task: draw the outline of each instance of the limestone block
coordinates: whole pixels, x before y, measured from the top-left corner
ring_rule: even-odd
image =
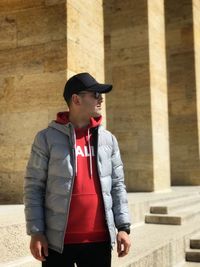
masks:
[[[67,44],[65,38],[64,40],[56,41],[49,42],[45,44],[44,53],[44,71],[47,72],[55,72],[63,70],[66,70],[67,66]]]
[[[95,46],[96,43],[102,50],[101,44],[102,45],[103,43],[103,29],[101,24],[100,26],[94,23],[94,19],[90,21],[91,20],[83,20],[83,17],[81,17],[80,20],[79,29],[81,33],[80,38],[81,41],[81,38],[87,39],[87,40],[89,44],[92,40]]]
[[[125,157],[126,157],[125,160],[128,160],[128,156],[126,154],[127,146],[129,149],[129,150],[133,152],[134,151],[138,151],[138,139],[137,141],[135,137],[134,139],[134,134],[131,132],[125,131],[123,132],[116,132],[116,136],[119,144],[120,149],[125,152],[124,153]]]
[[[67,7],[67,25],[68,29],[67,34],[67,39],[69,39],[77,43],[80,43],[80,31],[79,27],[81,22],[80,19],[80,14],[78,10],[70,4],[68,4]]]
[[[133,10],[137,8],[139,10],[147,9],[147,5],[146,1],[141,1],[140,5],[137,4],[137,2],[130,0],[126,1],[114,0],[112,3],[112,11],[115,12],[117,11],[120,12],[131,10]]]
[[[182,27],[181,30],[181,38],[182,44],[185,49],[187,49],[191,50],[191,46],[193,45],[193,24],[191,23],[189,24],[188,22],[188,24]]]
[[[56,5],[64,3],[66,3],[66,0],[45,0],[45,5],[49,6]]]
[[[82,1],[68,1],[67,4],[67,52],[68,50],[67,57],[68,60],[67,64],[68,68],[68,72],[74,74],[80,72],[88,72],[95,76],[98,80],[104,76],[103,71],[104,62],[103,35],[103,30],[102,1],[91,1],[87,2],[80,0]],[[104,82],[104,79],[101,80]]]
[[[0,76],[0,110],[2,111],[1,113],[5,112],[6,110],[7,104],[8,106],[8,101],[12,98],[14,89],[14,77]]]
[[[186,185],[190,185],[189,178],[188,180],[189,175],[189,171],[187,170],[178,170],[177,168],[176,172],[173,172],[173,168],[172,170],[172,182],[171,180],[172,185],[182,185],[182,186]]]
[[[133,1],[114,1],[106,12],[105,20],[108,25],[106,28],[107,45],[106,58],[110,56],[110,60],[112,63],[112,70],[111,75],[115,90],[114,94],[107,97],[108,124],[110,128],[119,138],[122,150],[122,157],[124,160],[128,189],[136,191],[139,190],[150,191],[168,188],[169,184],[169,157],[168,144],[167,97],[166,82],[164,30],[165,28],[163,17],[164,6],[162,1],[147,2],[143,1],[139,4]],[[130,132],[131,137],[126,137],[127,132]]]
[[[178,99],[176,100],[175,100],[173,105],[169,106],[171,107],[170,109],[170,113],[171,115],[175,115],[175,116],[179,114],[182,114],[182,116],[188,116],[194,114],[196,111],[196,106],[194,105],[190,105],[190,103],[191,101],[186,100],[188,99]]]
[[[3,172],[13,172],[14,170],[14,146],[12,145],[1,145],[0,148],[0,170]]]
[[[127,188],[129,192],[147,192],[154,191],[153,180],[153,175],[152,170],[147,171],[145,170],[131,170],[127,168],[125,168],[125,172],[126,182]]]
[[[134,101],[135,101],[135,104],[140,103],[147,101],[149,95],[150,98],[149,88],[150,78],[149,73],[147,69],[146,64],[133,64],[136,62],[132,62],[130,65],[118,66],[113,67],[112,81],[114,84],[115,91],[113,91],[113,96],[117,94],[123,98],[126,96],[129,96],[129,102]],[[132,99],[130,99],[131,93],[132,95]],[[140,90],[142,86],[143,90]]]
[[[34,74],[5,78],[2,92],[0,96],[0,111],[5,112],[19,112],[38,111],[38,109],[44,109],[48,110],[49,106],[53,107],[59,105],[62,103],[63,97],[63,90],[66,80],[66,75],[64,70],[59,72],[52,73]]]
[[[167,91],[166,62],[165,55],[165,36],[164,13],[164,1],[155,1],[153,2],[149,2],[148,8],[149,26],[149,44],[150,66],[150,74],[151,96],[151,114],[152,126],[153,156],[154,184],[154,190],[160,190],[167,189],[170,185],[169,141],[168,134],[168,114]]]
[[[195,185],[193,186],[198,185],[198,187],[200,183],[199,172],[199,163],[197,160],[196,165],[197,166],[193,166],[195,167],[191,169],[189,177],[190,177],[190,185]]]
[[[128,165],[130,166],[132,170],[144,170],[148,171],[152,169],[152,154],[150,153],[145,153],[144,155],[143,151],[138,151],[140,152],[134,153],[135,154],[134,158],[129,158],[129,162],[127,163],[131,163]],[[130,156],[134,154],[133,153],[132,151],[127,152],[127,150],[125,153],[127,157],[132,157]],[[132,167],[131,165],[132,162]]]
[[[85,19],[85,15],[83,16],[84,15],[78,11],[75,7],[70,4],[69,4],[67,8],[67,18],[68,22],[67,35],[68,40],[73,41],[74,41],[75,45],[79,46],[86,51],[92,55],[96,55],[94,56],[102,60],[103,50],[103,30],[102,26],[97,25],[95,22],[94,18],[92,19]]]
[[[178,146],[182,144],[190,144],[189,148],[192,144],[190,141],[194,142],[195,145],[197,142],[197,140],[194,140],[194,136],[198,133],[196,131],[197,129],[193,126],[195,126],[196,118],[192,116],[173,116],[173,118],[171,118],[171,125],[173,132],[171,136],[172,137],[173,137],[172,141],[171,141],[173,145],[177,144]],[[176,143],[173,142],[175,141]]]
[[[94,65],[95,67],[97,63],[95,62],[99,62],[97,58],[93,55],[92,57],[90,51],[87,51],[81,46],[70,40],[69,39],[67,43],[68,49],[68,65],[70,66],[70,70],[74,72],[74,73],[83,72],[87,72],[92,73],[94,68]],[[103,67],[103,60],[98,64]]]
[[[194,0],[196,1],[193,1],[193,25],[194,25],[193,29],[194,33],[194,53],[195,71],[195,80],[196,88],[197,114],[199,114],[200,114],[200,75],[199,77],[200,69],[200,33],[199,29],[200,23],[200,18],[199,14],[200,10],[200,4],[198,0]],[[200,117],[199,115],[197,116],[198,126],[198,132],[200,133]],[[200,152],[200,134],[198,136],[199,150]]]
[[[25,73],[39,73],[43,72],[44,50],[44,45],[36,45],[38,46],[33,46],[17,48],[16,49],[4,50],[0,51],[0,73],[8,76],[10,75],[14,75],[18,74],[22,75]]]
[[[23,182],[24,173],[25,172],[0,172],[0,185],[1,183],[0,192],[0,202],[3,203],[13,203],[18,204],[22,203]]]
[[[188,20],[188,19],[191,15],[192,9],[192,1],[184,0],[180,1],[176,1],[176,3],[175,3],[172,1],[168,1],[165,6],[166,12],[165,12],[167,16],[166,17],[168,23],[169,23],[173,22],[178,24],[181,23],[181,24]],[[184,17],[184,21],[183,19]]]
[[[144,45],[136,48],[125,48],[113,49],[112,52],[112,65],[113,67],[121,65],[122,66],[132,65],[134,61],[134,64],[148,64],[149,59],[148,56],[148,46]]]
[[[13,15],[2,16],[4,15],[0,16],[0,37],[1,35],[0,42],[0,50],[15,48],[17,44],[17,38],[16,21],[16,17],[17,16]]]
[[[111,41],[112,49],[116,49],[121,47],[126,48],[135,47],[139,47],[148,41],[148,29],[147,25],[142,24],[144,25],[139,25],[132,27],[134,28],[127,27],[129,28],[119,28],[115,30],[112,31],[111,36]]]
[[[36,132],[46,127],[48,123],[48,111],[44,110],[40,110],[39,114],[38,111],[32,112],[21,112],[5,114],[1,114],[0,117],[0,141],[1,145],[5,146],[16,145],[30,145],[33,141],[34,135],[35,137]]]
[[[102,0],[100,1],[96,1],[90,0],[86,2],[87,1],[81,0],[68,0],[66,5],[70,5],[76,9],[81,15],[82,13],[82,18],[87,18],[87,20],[84,19],[85,22],[92,22],[103,27],[103,22],[102,11],[103,13],[102,4]]]
[[[36,0],[38,1],[32,0],[1,0],[0,3],[0,13],[7,12],[12,12],[18,10],[30,8],[43,6],[45,1],[46,0]]]
[[[39,44],[49,42],[49,41],[65,39],[66,35],[66,12],[65,5],[63,4],[61,5],[56,5],[51,7],[51,6],[47,8],[43,8],[31,9],[31,12],[23,11],[25,12],[20,12],[16,14],[17,25],[18,35],[18,46],[25,46]]]
[[[105,80],[104,75],[104,61],[101,59],[99,59],[95,58],[94,61],[94,68],[92,72],[95,78],[101,83],[109,83],[109,81]],[[105,102],[106,100],[107,94],[105,94],[104,96],[105,98]]]
[[[117,10],[114,3],[113,7],[114,9],[112,14],[109,15],[109,25],[112,29],[113,31],[117,30],[128,29],[132,29],[135,27],[142,26],[142,24],[144,28],[148,23],[148,20],[146,15],[147,9],[145,1],[142,2],[144,3],[140,2],[140,4],[135,6],[135,8],[123,9],[121,8]],[[123,24],[122,22],[123,20]]]

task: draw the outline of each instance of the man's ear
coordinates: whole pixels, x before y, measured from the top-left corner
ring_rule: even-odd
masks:
[[[71,98],[71,101],[76,105],[80,105],[81,101],[80,102],[80,98],[77,94],[73,94]]]

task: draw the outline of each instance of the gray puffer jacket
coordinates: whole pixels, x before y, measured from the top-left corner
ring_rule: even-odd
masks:
[[[41,233],[45,234],[48,240],[49,247],[61,253],[63,249],[65,232],[67,224],[70,202],[75,174],[75,169],[74,130],[73,126],[70,122],[64,125],[57,123],[54,121],[49,124],[49,127],[41,131],[36,136],[32,148],[30,158],[28,162],[27,167],[24,185],[24,196],[25,212],[27,231],[28,235],[33,235],[37,233]],[[116,138],[108,131],[103,128],[103,126],[99,126],[97,130],[97,166],[105,209],[105,214],[111,242],[112,248],[116,238],[116,230],[126,225],[130,225],[130,220],[128,210],[128,206],[124,178],[123,167]]]

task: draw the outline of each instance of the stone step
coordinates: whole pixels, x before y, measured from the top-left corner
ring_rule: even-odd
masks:
[[[137,267],[145,266],[172,267],[176,266],[179,263],[184,261],[185,257],[185,238],[190,237],[195,234],[189,231],[194,231],[194,227],[199,227],[197,231],[200,231],[200,220],[196,218],[195,220],[192,220],[185,224],[178,226],[167,225],[145,224],[132,230],[131,241],[132,239],[132,245],[130,254],[123,258],[124,259],[120,259],[116,256],[115,247],[114,252],[113,263],[113,267],[119,266],[120,267],[128,267],[132,266]]]
[[[158,203],[161,205],[165,205],[166,202],[172,202],[181,199],[183,202],[184,198],[188,199],[189,197],[194,196],[198,196],[200,195],[197,187],[195,190],[187,187],[186,189],[184,186],[184,191],[177,191],[177,187],[172,187],[172,192],[158,193],[153,192],[149,193],[128,193],[128,197],[129,207],[130,212],[133,217],[132,220],[135,223],[145,222],[144,221],[145,214],[149,212],[150,206]]]
[[[190,248],[195,249],[200,249],[200,235],[197,235],[193,236],[190,240]]]
[[[158,224],[176,225],[181,225],[182,223],[182,218],[179,216],[160,215],[155,215],[147,214],[145,217],[145,223]]]
[[[31,256],[24,256],[26,257],[21,257],[15,260],[6,262],[4,263],[0,263],[0,267],[39,267],[41,266],[41,262],[37,260],[36,260]]]
[[[189,195],[185,197],[181,197],[177,199],[172,199],[167,201],[156,203],[150,206],[150,213],[155,214],[168,214],[173,211],[180,208],[187,206],[193,205],[197,203],[200,203],[200,194],[196,195]]]
[[[197,262],[183,262],[185,263],[175,265],[175,267],[199,267],[199,263]]]
[[[128,267],[133,266],[137,267],[142,266],[154,266],[152,265],[147,265],[150,261],[150,264],[153,260],[157,260],[162,264],[159,266],[175,266],[171,264],[172,258],[174,263],[180,260],[185,256],[184,245],[185,236],[191,237],[195,233],[200,231],[200,220],[197,221],[191,221],[188,225],[178,226],[161,225],[145,224],[138,226],[133,225],[130,237],[131,238],[132,246],[130,253],[126,258],[119,259],[116,254],[116,245],[113,251],[113,260],[112,267]],[[10,256],[4,259],[0,267],[37,267],[41,266],[40,262],[33,259],[32,256],[25,256],[21,257],[14,251],[8,247],[9,251],[8,250],[8,254],[14,256],[13,260],[10,259]],[[23,235],[18,236],[18,246],[22,241]],[[173,249],[173,254],[169,258],[169,254]],[[28,249],[28,242],[25,247]],[[30,255],[29,250],[26,255]],[[168,265],[163,264],[167,262]],[[21,250],[24,249],[20,246]],[[195,227],[197,227],[195,231],[194,233]]]
[[[200,250],[198,249],[188,249],[186,252],[186,261],[195,262],[200,262]]]
[[[200,216],[200,203],[194,205],[177,210],[178,211],[171,212],[171,214],[146,214],[145,217],[145,223],[162,224],[176,225],[180,225],[185,222],[192,219],[197,216]]]
[[[123,258],[118,258],[116,254],[116,245],[113,251],[113,257],[112,266],[127,267],[133,266],[137,267],[142,266],[154,266],[152,265],[147,265],[155,261],[155,259],[160,263],[159,267],[170,266],[174,266],[185,258],[185,238],[189,238],[195,234],[200,232],[200,217],[196,216],[193,220],[188,220],[187,223],[179,226],[144,224],[139,223],[136,227],[134,226],[130,236],[132,243],[130,254]],[[42,265],[37,261],[30,256],[29,243],[30,238],[26,235],[23,209],[24,209],[23,205],[7,205],[0,207],[0,234],[1,238],[0,247],[0,267],[37,267]],[[132,193],[127,195],[129,196],[131,206],[137,203],[133,215],[133,221],[135,224],[135,214],[138,213],[141,218],[141,207],[147,207],[149,211],[149,203],[159,202],[162,198],[164,202],[165,197],[159,193]],[[178,192],[178,197],[182,197],[185,193],[188,197],[187,193]],[[166,193],[166,199],[171,199],[170,194]],[[173,199],[175,199],[175,195],[173,191]],[[164,264],[165,261],[168,265]]]

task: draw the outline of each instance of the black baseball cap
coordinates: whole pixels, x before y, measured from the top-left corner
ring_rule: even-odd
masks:
[[[73,94],[77,94],[82,91],[87,91],[103,93],[107,93],[111,91],[112,89],[112,85],[110,84],[102,84],[97,82],[90,74],[85,72],[86,73],[80,73],[73,76],[66,82],[63,95],[66,101],[70,99]]]

